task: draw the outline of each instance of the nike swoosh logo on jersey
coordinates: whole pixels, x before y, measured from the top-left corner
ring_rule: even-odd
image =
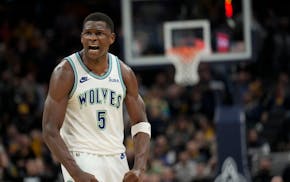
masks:
[[[86,76],[82,77],[81,78],[79,81],[81,83],[83,83],[89,80],[90,79]]]

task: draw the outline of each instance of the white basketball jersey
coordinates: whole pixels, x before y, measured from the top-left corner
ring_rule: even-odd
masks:
[[[123,114],[123,100],[125,96],[126,90],[122,77],[119,60],[114,54],[108,54],[108,61],[109,65],[108,70],[104,75],[99,76],[90,71],[84,64],[79,53],[75,53],[64,59],[69,62],[74,72],[75,80],[73,88],[70,94],[64,122],[60,132],[70,152],[71,151],[75,151],[86,152],[104,155],[110,155],[124,152],[125,148],[123,144],[124,135]]]

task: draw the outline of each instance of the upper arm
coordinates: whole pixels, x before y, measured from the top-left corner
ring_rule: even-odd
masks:
[[[74,82],[74,76],[73,71],[70,65],[67,61],[62,61],[53,71],[50,81],[49,86],[48,94],[45,103],[43,117],[43,130],[45,131],[53,129],[55,130],[59,130],[63,122],[66,110],[67,103],[69,98],[69,94],[73,86]]]
[[[131,125],[133,125],[139,122],[147,122],[147,118],[145,109],[145,105],[143,100],[139,93],[138,84],[136,77],[132,69],[126,65],[122,62],[121,63],[121,67],[123,79],[126,86],[126,92],[125,103],[130,119]]]

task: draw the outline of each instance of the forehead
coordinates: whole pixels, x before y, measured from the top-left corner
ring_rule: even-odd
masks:
[[[102,21],[87,21],[83,26],[83,30],[108,30],[108,26],[107,26],[106,22]]]

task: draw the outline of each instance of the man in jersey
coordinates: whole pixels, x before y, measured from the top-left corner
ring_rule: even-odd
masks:
[[[43,118],[43,134],[44,140],[52,153],[61,163],[63,176],[65,182],[119,182],[124,181],[126,182],[141,181],[146,168],[149,151],[149,147],[151,132],[150,124],[148,123],[143,100],[138,93],[138,84],[134,73],[131,68],[121,61],[114,55],[108,52],[110,45],[115,41],[114,25],[111,19],[106,15],[102,13],[92,13],[84,19],[81,36],[82,50],[64,58],[62,62],[58,64],[52,73],[47,97],[45,103]],[[123,100],[130,118],[131,128],[131,133],[134,141],[135,159],[133,169],[129,170],[128,164],[125,154],[125,147],[123,144],[124,135],[123,112]]]

